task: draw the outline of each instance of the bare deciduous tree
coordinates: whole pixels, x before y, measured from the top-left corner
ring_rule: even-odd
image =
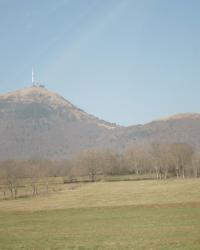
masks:
[[[196,152],[193,154],[192,161],[192,168],[194,177],[199,177],[200,175],[200,152]]]
[[[2,168],[2,172],[5,183],[7,185],[8,189],[10,192],[10,197],[13,198],[17,198],[18,192],[18,187],[20,183],[20,181],[23,177],[23,172],[21,168],[19,163],[13,160],[9,160],[4,162],[3,161]],[[5,196],[5,193],[4,194]]]
[[[175,168],[175,170],[177,178],[181,177],[184,178],[185,178],[185,174],[186,168],[192,165],[192,157],[193,153],[194,153],[192,148],[190,145],[183,143],[174,143],[170,145],[170,154],[173,165]]]
[[[101,158],[100,160],[101,155],[95,150],[89,150],[84,152],[80,155],[79,155],[78,159],[76,162],[76,172],[82,175],[88,175],[90,180],[93,182],[95,181],[96,177],[96,176],[101,169]]]
[[[128,169],[130,172],[131,173],[142,174],[143,170],[145,169],[147,153],[141,146],[129,146],[129,148],[125,151],[124,155],[127,165]]]

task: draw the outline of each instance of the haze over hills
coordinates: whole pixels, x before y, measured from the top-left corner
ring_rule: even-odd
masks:
[[[66,158],[70,155],[93,146],[101,135],[107,133],[116,127],[116,125],[106,122],[86,113],[83,110],[79,109],[60,96],[44,88],[38,87],[33,87],[2,95],[0,97],[0,136],[1,140],[0,145],[0,158],[21,158],[25,159],[30,158]]]
[[[31,87],[9,93],[0,95],[0,155],[1,160],[10,159],[36,159],[41,158],[64,159],[74,155],[86,149],[95,148],[112,148],[122,150],[130,144],[136,143],[139,144],[148,144],[154,142],[186,142],[196,147],[200,147],[200,114],[192,113],[184,114],[180,114],[154,121],[144,125],[137,125],[126,127],[116,125],[99,119],[78,108],[59,95],[41,87]]]
[[[122,127],[115,130],[111,137],[110,141],[112,141],[113,147],[117,147],[118,141],[120,141],[120,147],[123,148],[127,147],[127,145],[132,144],[139,144],[146,145],[150,144],[154,142],[159,143],[159,142],[180,143],[187,143],[191,145],[195,148],[200,148],[200,114],[196,113],[187,113],[181,114],[173,115],[169,117],[159,119],[143,125],[137,125],[126,127]]]

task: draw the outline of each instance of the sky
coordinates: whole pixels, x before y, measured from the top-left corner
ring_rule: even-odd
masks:
[[[78,107],[102,119],[125,126],[146,123],[158,118],[178,113],[195,112],[200,112],[200,0],[76,0],[0,0],[0,94],[31,86],[31,71],[34,66],[36,80],[43,82],[49,90],[57,92]]]

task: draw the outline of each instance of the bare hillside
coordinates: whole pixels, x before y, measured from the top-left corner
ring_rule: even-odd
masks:
[[[141,144],[146,145],[150,144],[154,142],[158,143],[161,142],[174,142],[187,143],[191,145],[195,148],[200,148],[200,114],[194,113],[187,113],[183,114],[179,114],[159,119],[143,125],[135,125],[133,126],[116,128],[116,130],[110,133],[109,143],[114,147],[116,147],[120,149],[125,147],[130,144]]]
[[[76,107],[62,97],[44,88],[38,87],[32,87],[1,95],[0,96],[0,155],[1,159],[20,158],[26,159],[35,158],[65,158],[84,149],[92,147],[101,136],[116,128],[116,125],[103,121],[91,115]]]
[[[147,145],[153,142],[185,142],[190,144],[197,148],[200,148],[200,114],[193,113],[181,114],[176,115],[159,119],[144,125],[138,125],[126,127],[122,127],[99,119],[81,110],[59,95],[41,87],[31,87],[9,93],[0,95],[0,156],[1,160],[10,159],[34,159],[41,158],[64,159],[76,154],[83,150],[93,148],[113,148],[118,150],[122,150],[131,144],[142,144]]]

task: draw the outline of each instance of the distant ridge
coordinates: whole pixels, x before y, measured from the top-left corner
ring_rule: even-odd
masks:
[[[65,159],[75,155],[84,150],[94,148],[124,150],[128,145],[137,144],[148,145],[154,142],[184,142],[190,144],[196,148],[200,148],[200,114],[196,113],[191,113],[179,114],[159,119],[143,125],[137,125],[125,127],[107,122],[85,112],[74,105],[61,96],[43,87],[35,87],[26,88],[4,94],[0,94],[0,160],[13,159]]]
[[[179,113],[181,114],[177,114],[170,116],[162,117],[159,119],[155,121],[165,121],[174,120],[189,119],[200,119],[200,114],[198,113]]]

